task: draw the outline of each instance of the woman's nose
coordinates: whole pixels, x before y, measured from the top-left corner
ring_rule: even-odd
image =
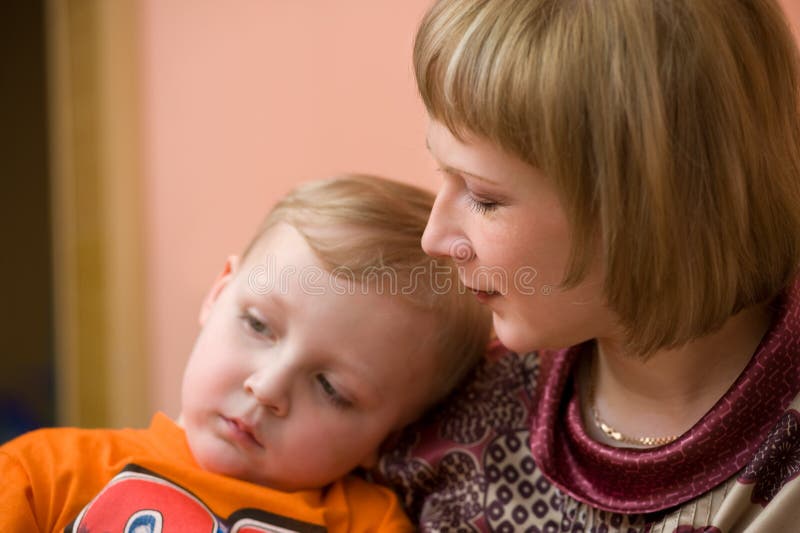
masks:
[[[460,227],[453,205],[455,199],[450,197],[444,185],[437,195],[426,227],[421,240],[422,247],[427,254],[433,257],[450,257],[457,263],[462,263],[471,260],[475,255],[471,243]]]
[[[288,415],[290,406],[290,377],[287,369],[278,368],[277,364],[271,368],[262,368],[251,374],[244,382],[244,387],[247,393],[252,394],[257,401],[276,416],[281,417]]]

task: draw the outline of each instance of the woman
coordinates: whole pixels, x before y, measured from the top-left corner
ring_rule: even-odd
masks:
[[[423,530],[570,531],[787,531],[800,519],[800,308],[800,286],[794,283],[800,261],[800,134],[797,53],[778,4],[768,0],[439,0],[426,15],[416,39],[414,57],[418,85],[431,119],[426,142],[444,177],[422,244],[430,255],[451,255],[460,262],[460,277],[492,311],[498,340],[518,355],[497,352],[453,398],[406,435],[382,459],[381,474],[398,489]]]

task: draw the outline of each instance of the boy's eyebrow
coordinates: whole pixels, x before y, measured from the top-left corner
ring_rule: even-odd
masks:
[[[369,399],[377,399],[381,397],[382,389],[373,380],[368,368],[347,362],[342,361],[342,357],[338,357],[337,360],[339,365],[340,365],[350,373],[358,378],[361,383],[369,389],[368,396]]]
[[[287,309],[287,300],[280,290],[275,291],[271,291],[266,295],[264,299],[271,300],[272,304],[281,309]]]

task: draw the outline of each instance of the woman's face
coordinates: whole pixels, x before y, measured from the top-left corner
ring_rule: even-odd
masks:
[[[569,290],[559,289],[568,262],[571,245],[569,226],[554,184],[538,170],[482,138],[473,135],[460,142],[442,123],[431,121],[427,141],[431,153],[438,163],[444,179],[437,196],[422,242],[424,250],[432,256],[452,256],[458,264],[461,281],[476,292],[476,297],[491,308],[496,334],[506,346],[517,352],[567,347],[588,339],[613,335],[617,330],[613,313],[606,307],[602,293],[602,274],[599,260],[593,260],[587,275],[579,285]]]

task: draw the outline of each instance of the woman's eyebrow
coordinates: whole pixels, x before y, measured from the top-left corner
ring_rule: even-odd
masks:
[[[497,182],[483,176],[475,174],[453,167],[444,164],[440,164],[439,169],[450,174],[459,175],[463,175],[485,183],[491,185],[498,185]]]
[[[439,164],[439,170],[441,170],[453,174],[457,174],[464,175],[491,185],[499,185],[495,181],[487,177],[464,171],[464,170],[441,163],[431,150],[431,146],[427,137],[425,143],[427,149],[431,155]]]

